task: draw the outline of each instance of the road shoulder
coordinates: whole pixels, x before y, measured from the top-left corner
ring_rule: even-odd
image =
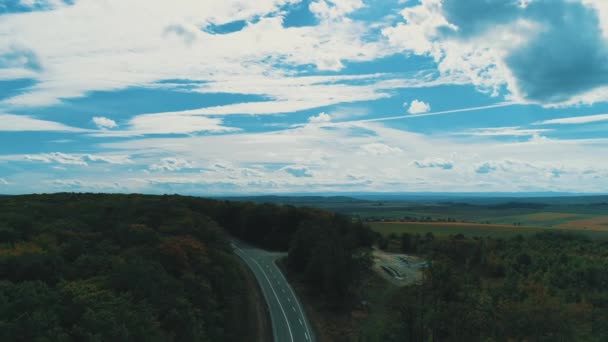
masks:
[[[248,336],[252,337],[251,341],[260,342],[264,342],[273,341],[272,328],[268,307],[260,286],[252,271],[248,266],[241,258],[237,256],[246,290],[247,288],[246,305],[243,311],[248,319],[247,319],[240,323],[248,325],[247,330],[249,332]]]

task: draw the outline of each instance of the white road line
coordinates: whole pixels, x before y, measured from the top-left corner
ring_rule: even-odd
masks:
[[[291,302],[291,300],[288,296],[287,298],[288,302]]]
[[[253,271],[254,267],[247,259],[247,257],[243,250],[235,246],[234,246],[236,255],[239,255],[248,267],[251,268],[251,271],[254,272],[256,279],[259,284],[266,302],[269,306],[270,298],[269,299],[270,294],[266,292],[266,288],[262,286],[262,280],[260,279],[258,274]],[[270,315],[273,333],[274,338],[276,342],[278,334],[278,328],[275,320],[275,316]]]
[[[296,312],[296,310],[294,306],[292,306],[293,311]]]
[[[248,258],[253,261],[258,267],[262,272],[262,273],[268,282],[273,293],[278,303],[284,317],[287,325],[288,331],[290,335],[291,342],[294,342],[293,334],[285,311],[273,286],[270,280],[262,267],[256,260],[251,257]],[[236,247],[236,249],[240,251],[243,255],[247,255],[240,248]]]
[[[286,313],[272,284],[270,280],[261,266],[256,260],[250,257],[250,258],[260,269],[270,285],[272,291],[279,305],[284,317],[287,324],[288,329],[290,336],[292,342],[294,341],[293,335],[291,329]]]
[[[275,262],[274,266],[278,269],[280,277],[281,276],[287,285],[288,288],[293,296],[294,300],[295,301],[301,316],[304,323],[305,331],[306,329],[305,335],[307,340],[309,339],[308,337],[310,333],[310,331],[307,324],[304,313],[302,309],[295,293],[291,287],[290,287],[288,282],[285,277],[282,273]],[[307,335],[306,331],[307,332],[309,333]]]
[[[303,323],[301,319],[299,317],[298,320],[301,325],[303,325]]]

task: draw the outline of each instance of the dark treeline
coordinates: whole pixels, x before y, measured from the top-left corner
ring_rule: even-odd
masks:
[[[370,340],[389,341],[608,341],[608,244],[572,234],[547,232],[526,238],[520,237],[507,240],[493,239],[467,239],[462,236],[447,238],[436,238],[432,236],[405,235],[400,238],[401,247],[405,252],[426,255],[434,262],[425,273],[422,283],[401,288],[391,298],[385,326]]]
[[[305,271],[309,286],[336,303],[344,302],[346,290],[364,265],[356,253],[359,247],[371,244],[372,235],[367,227],[323,210],[264,204],[244,203],[175,196],[76,194],[9,196],[0,198],[0,341],[241,341],[247,334],[248,311],[243,309],[252,288],[245,288],[243,269],[230,246],[226,231],[239,238],[265,248],[292,251],[288,265],[292,269]]]
[[[313,295],[323,298],[331,309],[338,310],[348,308],[356,300],[355,291],[359,282],[372,263],[370,248],[374,239],[374,235],[368,227],[359,222],[354,223],[348,218],[337,215],[332,215],[327,217],[321,216],[313,220],[302,221],[291,243],[287,263],[291,270],[302,275]]]
[[[327,301],[331,308],[338,310],[349,307],[356,300],[353,295],[360,278],[371,265],[369,250],[375,237],[369,227],[346,216],[314,208],[287,205],[257,204],[246,202],[237,202],[205,200],[193,202],[193,208],[216,219],[218,223],[234,236],[267,249],[288,251],[287,267],[296,274],[303,275],[302,279],[312,294]]]

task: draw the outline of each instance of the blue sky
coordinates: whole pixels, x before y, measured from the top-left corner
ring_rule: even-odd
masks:
[[[0,0],[0,193],[20,193],[70,191],[223,194],[354,192],[608,192],[608,3],[603,0],[381,0],[185,0],[180,2],[131,0]]]

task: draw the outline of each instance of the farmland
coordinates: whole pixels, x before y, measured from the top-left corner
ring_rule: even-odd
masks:
[[[547,230],[579,232],[593,238],[608,239],[608,196],[578,196],[572,197],[523,198],[447,198],[435,199],[426,197],[398,198],[357,199],[348,197],[333,197],[329,198],[317,197],[265,197],[256,200],[290,204],[298,206],[314,206],[351,216],[355,220],[361,220],[368,223],[374,230],[384,235],[407,233],[420,234],[432,233],[438,236],[445,236],[461,234],[471,237],[482,236],[506,238],[517,235],[529,235]]]

